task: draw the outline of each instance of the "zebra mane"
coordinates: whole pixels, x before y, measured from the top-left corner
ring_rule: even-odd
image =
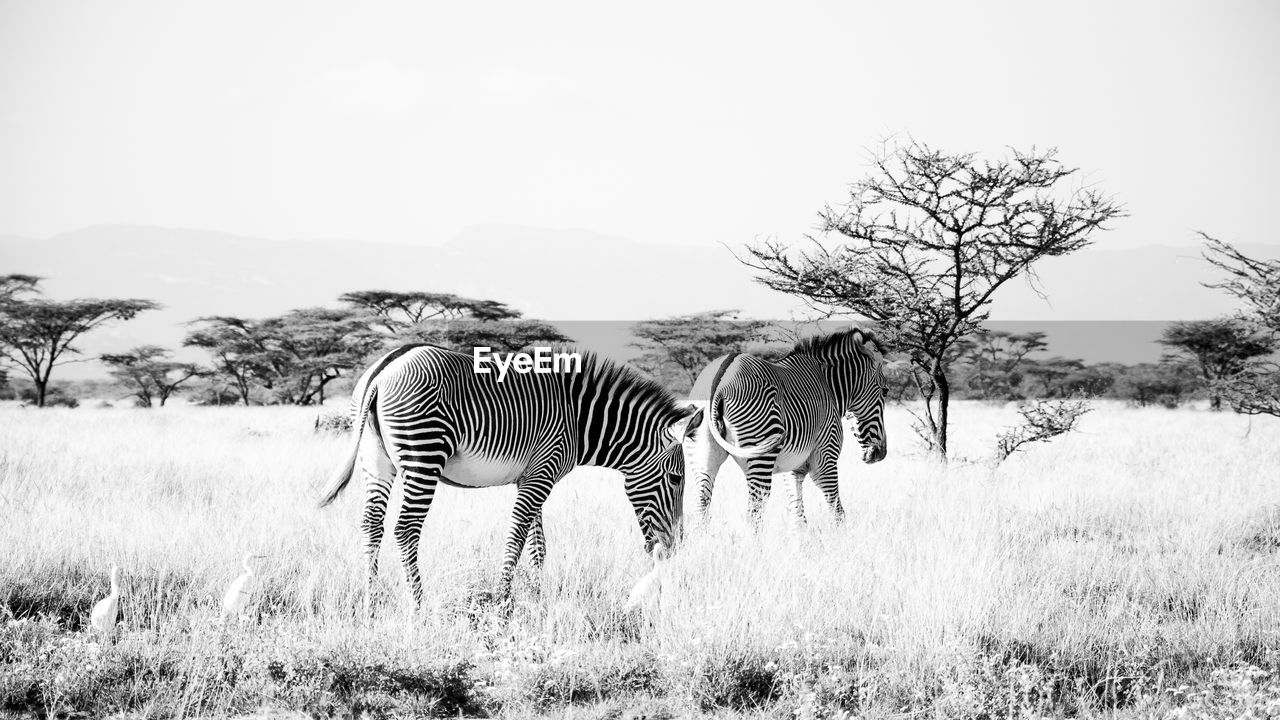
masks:
[[[690,409],[685,407],[665,386],[641,373],[630,366],[596,354],[590,351],[578,351],[582,359],[581,373],[575,373],[586,382],[595,385],[611,385],[633,391],[640,400],[655,406],[674,421],[686,416]]]
[[[856,336],[854,346],[860,352],[865,352],[862,343],[869,342],[876,352],[883,356],[885,352],[883,345],[871,330],[858,327],[854,327],[828,334],[808,337],[797,341],[787,356],[818,353],[828,349],[842,342],[851,335]]]

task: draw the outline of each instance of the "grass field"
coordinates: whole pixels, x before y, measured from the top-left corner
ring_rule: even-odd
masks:
[[[548,565],[537,578],[524,567],[509,622],[482,600],[495,583],[513,490],[441,490],[423,534],[426,605],[417,615],[406,604],[398,560],[389,549],[382,558],[386,597],[367,613],[357,526],[360,493],[351,489],[333,508],[317,510],[313,499],[349,443],[348,436],[313,433],[314,410],[292,408],[0,409],[0,613],[0,706],[11,712],[198,716],[301,712],[319,716],[448,715],[616,717],[710,714],[783,717],[1008,717],[1082,715],[1235,717],[1279,712],[1280,613],[1280,423],[1195,410],[1143,410],[1104,405],[1085,418],[1079,433],[1012,459],[995,471],[981,464],[936,465],[916,453],[904,410],[891,407],[889,459],[869,467],[847,452],[841,476],[848,521],[836,526],[812,487],[808,488],[809,529],[796,533],[784,518],[785,490],[779,483],[761,533],[747,530],[742,476],[730,467],[720,477],[711,522],[689,528],[688,540],[668,566],[660,598],[640,614],[623,611],[629,589],[651,567],[618,478],[603,470],[579,470],[554,491],[546,510]],[[248,551],[265,553],[260,621],[228,628],[217,622],[218,599]],[[962,403],[954,413],[957,455],[979,458],[1015,413],[1009,408]],[[99,644],[80,629],[93,602],[106,593],[112,561],[123,567],[122,634],[114,645]]]

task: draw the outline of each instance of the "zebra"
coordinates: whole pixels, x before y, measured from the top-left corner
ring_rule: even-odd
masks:
[[[509,598],[515,569],[527,539],[533,565],[541,568],[546,554],[541,508],[555,483],[577,466],[602,466],[620,471],[649,553],[658,545],[673,548],[680,532],[685,474],[682,435],[676,428],[693,410],[682,406],[664,388],[624,365],[583,351],[577,372],[510,374],[500,383],[496,374],[478,374],[473,356],[422,343],[402,346],[383,356],[363,374],[352,394],[354,446],[323,496],[321,507],[333,502],[352,478],[358,459],[364,472],[365,494],[362,521],[370,592],[376,579],[384,519],[393,480],[401,478],[404,498],[393,531],[414,603],[421,605],[423,591],[417,556],[421,530],[439,482],[466,489],[516,484],[517,492],[500,573],[498,597]]]
[[[837,462],[843,442],[842,416],[851,413],[857,419],[857,435],[864,463],[877,463],[888,454],[883,412],[887,388],[882,347],[870,331],[855,327],[828,335],[801,340],[780,360],[770,363],[749,354],[731,354],[716,359],[703,371],[694,387],[705,386],[705,376],[712,375],[706,413],[699,409],[688,422],[686,436],[695,439],[695,476],[699,487],[698,506],[702,518],[708,513],[716,475],[728,456],[733,455],[748,480],[750,517],[755,522],[770,491],[773,472],[788,473],[795,486],[789,509],[797,525],[806,523],[801,492],[805,473],[817,484],[837,520],[844,516],[837,480]]]

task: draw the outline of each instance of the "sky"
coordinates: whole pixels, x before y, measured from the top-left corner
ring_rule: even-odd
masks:
[[[1131,214],[1097,242],[1112,247],[1194,243],[1198,228],[1236,242],[1280,244],[1270,219],[1280,188],[1280,2],[1252,2],[561,3],[79,2],[0,0],[0,234],[42,237],[102,222],[208,229],[274,239],[323,238],[438,244],[479,223],[590,229],[646,242],[737,245],[761,236],[797,237],[813,228],[818,208],[841,200],[881,141],[908,136],[943,149],[998,155],[1008,148],[1057,147],[1064,163],[1081,168],[1080,182],[1117,196]]]

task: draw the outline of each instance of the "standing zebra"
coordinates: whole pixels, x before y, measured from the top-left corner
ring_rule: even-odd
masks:
[[[515,568],[528,537],[533,564],[540,567],[546,555],[541,509],[554,484],[578,465],[601,466],[619,470],[649,551],[658,543],[671,547],[678,534],[682,511],[684,460],[679,433],[672,428],[691,413],[660,386],[623,365],[583,352],[577,372],[510,374],[501,383],[495,374],[478,374],[472,356],[429,345],[405,345],[385,355],[362,376],[353,393],[353,426],[357,435],[350,456],[333,479],[321,506],[331,503],[349,482],[358,458],[364,471],[365,497],[362,525],[371,587],[377,573],[378,553],[392,480],[398,476],[403,481],[403,503],[393,531],[414,601],[421,603],[423,593],[418,561],[418,546],[423,521],[430,508],[438,481],[465,489],[516,483],[517,491],[499,582],[500,597],[509,596]]]
[[[883,416],[886,388],[882,349],[869,331],[854,328],[824,336],[802,340],[782,359],[770,363],[748,354],[727,355],[712,362],[703,372],[697,384],[702,386],[705,375],[712,374],[707,412],[698,411],[688,423],[687,435],[696,437],[695,470],[699,488],[699,509],[704,518],[709,508],[717,472],[729,455],[733,455],[746,476],[749,492],[749,509],[754,522],[770,492],[772,473],[790,473],[795,489],[790,505],[796,523],[805,523],[802,495],[803,476],[809,473],[838,520],[844,516],[837,481],[837,462],[843,442],[842,416],[851,412],[857,420],[857,434],[866,464],[881,461],[888,451]]]

